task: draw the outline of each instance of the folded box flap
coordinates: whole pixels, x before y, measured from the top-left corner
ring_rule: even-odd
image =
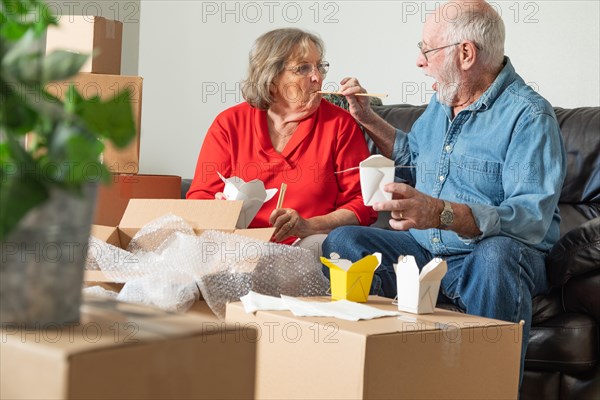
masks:
[[[373,167],[377,168],[386,167],[394,167],[394,161],[385,157],[382,155],[373,155],[362,161],[359,165],[361,168],[368,167]]]
[[[398,263],[393,265],[397,278],[398,282],[412,287],[418,283],[419,277],[419,269],[413,256],[407,255],[409,256],[399,256]]]
[[[113,227],[93,224],[91,227],[91,236],[103,241],[114,246],[120,247],[120,242],[119,235],[117,227]]]
[[[373,273],[377,269],[381,262],[381,253],[376,252],[371,255],[368,255],[359,260],[354,263],[347,259],[335,258],[338,254],[332,253],[330,260],[324,257],[320,257],[320,259],[323,264],[331,269],[355,273]]]
[[[257,239],[261,243],[265,242],[269,242],[273,235],[276,228],[253,228],[251,229],[235,229],[234,233],[254,239]]]
[[[364,257],[356,262],[350,267],[350,271],[356,273],[372,273],[378,268],[381,263],[381,253],[373,253],[372,255],[368,255]]]
[[[327,267],[333,270],[346,271],[350,268],[352,264],[349,260],[341,259],[328,259],[324,257],[320,257],[321,262]]]
[[[234,231],[242,206],[243,201],[199,200],[167,199],[131,199],[128,204],[119,226],[122,229],[134,228],[139,229],[150,222],[169,213],[176,215],[184,219],[196,230],[206,230],[210,229],[228,231]]]
[[[422,282],[430,282],[441,281],[447,271],[447,265],[446,261],[438,258],[433,258],[422,270],[419,279]]]

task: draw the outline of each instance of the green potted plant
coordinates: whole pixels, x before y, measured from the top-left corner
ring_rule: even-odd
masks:
[[[135,135],[136,130],[131,108],[129,90],[124,90],[107,102],[96,98],[84,99],[71,85],[63,101],[46,91],[48,82],[64,80],[78,73],[88,56],[64,51],[56,51],[45,56],[39,41],[48,26],[58,24],[42,0],[0,0],[0,259],[0,322],[34,326],[78,321],[84,265],[94,206],[96,183],[110,181],[110,173],[100,162],[104,140],[109,140],[119,147],[125,147]]]

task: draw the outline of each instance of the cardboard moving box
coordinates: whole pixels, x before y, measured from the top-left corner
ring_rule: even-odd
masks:
[[[244,327],[245,331],[219,323],[198,313],[174,314],[147,307],[91,297],[87,297],[82,308],[81,323],[64,327],[52,326],[24,330],[13,326],[4,326],[2,332],[0,367],[0,398],[7,399],[239,399],[252,399],[254,388],[255,343],[244,338],[255,336],[250,327]]]
[[[134,198],[157,199],[180,199],[181,195],[181,177],[168,175],[144,175],[114,174],[110,185],[101,185],[98,190],[94,220],[94,224],[110,226],[117,226],[123,215],[130,199]]]
[[[162,199],[131,199],[118,226],[92,226],[92,234],[99,239],[116,246],[125,249],[138,231],[146,224],[169,213],[179,216],[190,224],[197,235],[206,230],[216,230],[229,233],[234,233],[256,239],[261,242],[268,242],[272,236],[274,228],[237,229],[235,228],[242,205],[241,201]]]
[[[66,95],[70,84],[74,85],[83,98],[88,99],[97,96],[104,100],[112,98],[127,87],[131,93],[131,105],[137,132],[136,136],[127,147],[119,149],[109,142],[104,142],[105,147],[102,157],[103,164],[113,173],[137,174],[139,170],[142,97],[143,78],[135,76],[105,75],[101,74],[81,73],[64,81],[51,82],[46,87],[48,93],[62,100]]]
[[[419,316],[412,314],[354,322],[319,317],[301,318],[295,317],[288,311],[261,311],[247,315],[241,302],[227,304],[226,322],[257,328],[256,399],[363,399],[432,399],[436,398],[457,399],[516,399],[518,395],[521,340],[521,325],[437,309],[434,314]],[[370,296],[367,305],[392,311],[397,309],[390,299]]]
[[[46,38],[46,54],[56,50],[66,50],[86,54],[91,56],[80,71],[101,74],[110,74],[119,75],[121,70],[122,37],[123,23],[119,21],[111,20],[101,17],[89,15],[84,16],[64,15],[60,17],[59,26],[50,26],[47,31]]]

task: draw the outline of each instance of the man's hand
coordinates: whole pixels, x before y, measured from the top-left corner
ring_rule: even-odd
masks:
[[[341,86],[339,91],[347,98],[349,106],[349,111],[354,118],[362,125],[369,125],[375,119],[375,112],[371,109],[369,97],[365,96],[355,96],[356,93],[365,93],[367,92],[360,84],[356,78],[346,77],[340,82]]]
[[[381,153],[386,157],[391,158],[396,134],[396,129],[380,117],[371,107],[369,97],[365,96],[356,96],[357,93],[366,93],[366,91],[360,84],[356,78],[344,78],[341,82],[340,92],[345,96],[348,101],[350,113],[365,129]]]
[[[391,211],[391,216],[390,225],[393,229],[400,230],[407,230],[413,228],[422,230],[433,228],[438,228],[440,225],[440,215],[444,208],[443,200],[426,195],[406,184],[402,183],[390,183],[385,186],[384,190],[393,194],[393,200],[373,204],[373,209],[377,211]],[[482,232],[478,228],[470,207],[466,204],[452,203],[454,214],[454,222],[448,227],[443,229],[451,230],[460,235],[467,238],[472,238],[481,235]]]
[[[435,228],[440,225],[440,214],[443,209],[443,201],[424,194],[404,183],[391,183],[384,186],[384,191],[393,193],[393,199],[389,201],[375,203],[373,207],[375,211],[391,211],[391,216],[390,225],[393,229],[400,230],[407,230],[411,228],[420,229],[426,229]]]

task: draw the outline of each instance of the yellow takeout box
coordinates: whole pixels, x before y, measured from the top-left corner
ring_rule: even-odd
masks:
[[[353,263],[349,260],[337,258],[328,259],[324,257],[320,258],[322,263],[330,269],[331,294],[333,300],[347,300],[357,302],[367,302],[374,272],[381,263],[381,253],[374,253],[363,258]]]

